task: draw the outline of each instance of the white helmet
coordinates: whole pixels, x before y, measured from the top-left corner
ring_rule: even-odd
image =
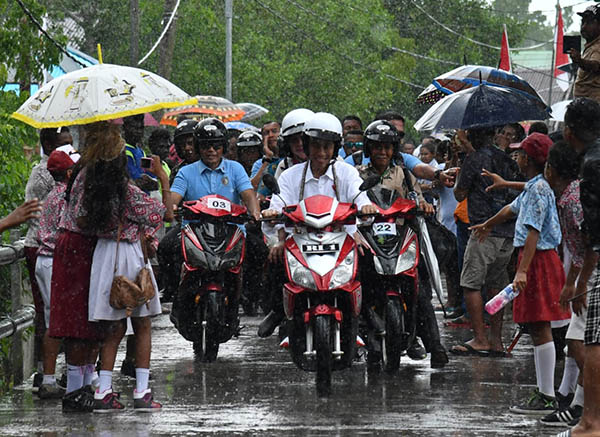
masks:
[[[282,121],[281,128],[281,136],[285,138],[285,137],[293,135],[302,132],[304,124],[315,115],[313,111],[303,108],[297,108],[287,113],[284,117]]]
[[[303,132],[306,135],[313,138],[317,138],[337,142],[341,142],[342,138],[342,125],[338,118],[332,114],[324,112],[317,112],[312,118],[305,122]]]

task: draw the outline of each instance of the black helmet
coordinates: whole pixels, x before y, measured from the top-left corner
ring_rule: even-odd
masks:
[[[183,137],[189,135],[193,135],[194,129],[198,122],[195,120],[187,119],[180,122],[175,129],[173,139],[177,155],[182,159],[184,155],[183,149],[183,145],[182,141]]]
[[[396,157],[399,151],[400,142],[402,137],[394,125],[387,121],[383,120],[376,120],[369,124],[365,130],[364,135],[364,157],[370,157],[370,147],[373,142],[390,143],[393,145],[394,153],[394,157]]]
[[[226,153],[227,149],[228,137],[227,128],[223,122],[215,118],[208,118],[198,122],[193,131],[194,137],[194,143],[197,150],[199,153],[200,144],[205,143],[209,143],[217,145],[220,144],[223,146],[223,153]]]

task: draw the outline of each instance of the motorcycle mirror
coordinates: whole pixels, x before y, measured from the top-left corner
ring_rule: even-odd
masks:
[[[280,190],[277,181],[274,176],[268,173],[265,173],[262,178],[262,181],[264,184],[271,192],[275,194],[279,194]]]
[[[366,191],[372,188],[377,185],[380,181],[380,176],[378,175],[372,175],[363,181],[363,182],[359,187],[359,189],[362,193],[362,191]]]

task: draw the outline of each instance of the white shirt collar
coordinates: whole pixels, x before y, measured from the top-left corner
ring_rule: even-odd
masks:
[[[325,174],[322,176],[325,176],[329,178],[329,179],[333,181],[334,179],[332,167],[334,165],[335,161],[333,161],[328,167]],[[308,161],[308,167],[306,175],[306,181],[313,180],[311,179],[318,180],[318,178],[314,177],[312,173],[312,170],[310,165],[310,161]]]

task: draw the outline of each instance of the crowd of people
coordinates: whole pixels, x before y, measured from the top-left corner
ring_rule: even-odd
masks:
[[[25,251],[36,310],[36,360],[38,366],[33,385],[40,398],[61,398],[63,411],[111,412],[126,408],[111,381],[117,350],[127,333],[127,355],[120,371],[136,379],[132,405],[136,411],[158,411],[161,407],[150,390],[151,317],[161,313],[161,301],[174,301],[173,313],[185,311],[176,306],[182,261],[180,220],[173,213],[182,202],[215,193],[244,206],[254,221],[246,226],[247,249],[241,274],[228,272],[228,303],[224,336],[227,340],[239,332],[239,304],[249,317],[265,312],[257,336],[269,337],[284,319],[281,286],[286,279],[283,261],[287,232],[283,225],[257,224],[260,219],[279,216],[284,205],[294,204],[311,195],[320,194],[355,203],[362,214],[376,214],[378,209],[359,187],[363,180],[375,175],[383,186],[408,198],[414,191],[417,204],[427,216],[433,235],[444,235],[454,255],[440,258],[440,269],[446,275],[448,325],[469,326],[474,338],[448,349],[454,356],[506,357],[502,326],[505,319],[503,309],[488,317],[483,306],[509,284],[515,289],[512,320],[531,336],[537,386],[529,398],[510,408],[514,413],[538,415],[546,425],[577,425],[572,435],[600,434],[600,286],[597,266],[600,243],[600,148],[600,105],[593,99],[600,63],[591,54],[600,34],[600,8],[593,6],[583,13],[582,33],[589,42],[583,55],[571,54],[582,71],[575,99],[568,107],[562,129],[549,133],[544,122],[523,125],[518,123],[441,132],[416,142],[404,136],[404,118],[395,110],[377,113],[366,127],[356,114],[339,119],[332,114],[297,107],[280,120],[263,122],[261,129],[241,131],[229,128],[218,119],[179,120],[174,132],[158,127],[145,139],[143,114],[124,118],[123,127],[109,121],[83,125],[77,151],[68,128],[41,129],[42,160],[34,167],[26,187],[26,202],[0,222],[0,231],[28,221]],[[425,287],[417,301],[417,334],[406,352],[415,361],[430,356],[431,367],[442,368],[450,361],[440,338],[430,288]],[[158,260],[157,277],[151,274],[154,298],[131,310],[113,308],[110,299],[113,277],[121,275],[133,281],[153,256]],[[375,291],[368,246],[355,226],[347,226],[361,253],[359,275],[365,291],[361,316],[376,333],[386,329],[369,304]],[[560,331],[566,339],[566,355],[561,384],[555,389],[555,365],[562,352]],[[66,378],[56,379],[56,359],[62,345],[66,356]],[[265,174],[274,176],[281,190],[276,197],[262,181]]]

